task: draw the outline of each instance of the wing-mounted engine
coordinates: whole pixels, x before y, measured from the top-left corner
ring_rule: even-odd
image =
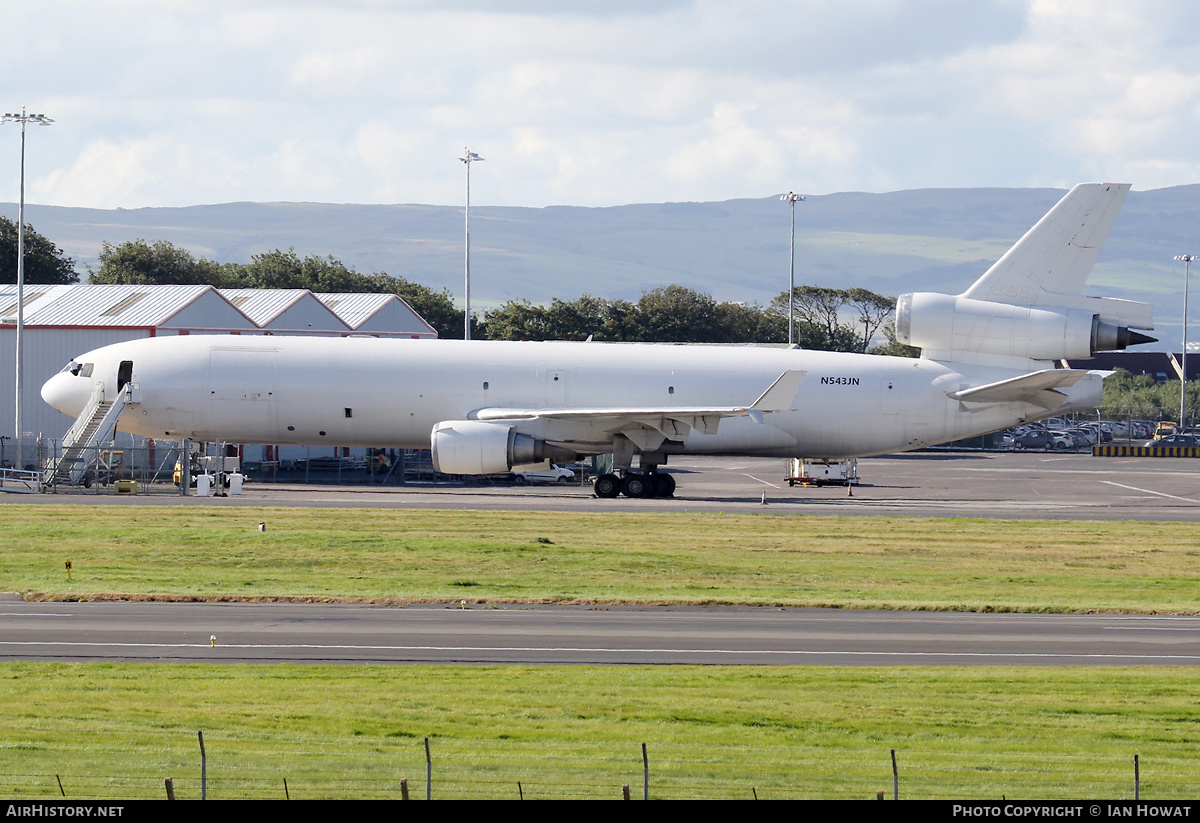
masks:
[[[480,475],[508,472],[513,466],[540,463],[548,459],[561,460],[572,460],[578,457],[575,453],[520,432],[514,426],[501,423],[466,420],[440,422],[435,425],[431,434],[432,459],[436,471],[446,474]]]
[[[1085,359],[1100,351],[1122,350],[1129,346],[1155,341],[1129,327],[1152,328],[1151,305],[1131,301],[1075,295],[1060,295],[1070,306],[1028,306],[933,293],[913,293],[900,296],[897,303],[896,339],[905,344],[922,348],[924,357],[937,360],[953,360],[957,354],[1038,360]]]

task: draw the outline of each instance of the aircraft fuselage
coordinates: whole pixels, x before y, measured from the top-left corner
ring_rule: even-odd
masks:
[[[99,380],[115,395],[121,362],[132,363],[133,401],[120,418],[120,430],[149,437],[242,443],[429,448],[431,428],[443,421],[470,420],[486,409],[569,409],[717,407],[748,406],[785,371],[807,372],[789,409],[764,414],[760,423],[748,416],[723,418],[712,434],[693,427],[679,440],[676,452],[834,458],[890,453],[994,431],[1047,413],[1024,402],[965,404],[947,397],[949,391],[1015,376],[1021,370],[905,358],[743,346],[724,346],[193,335],[122,342],[78,356],[79,363],[93,365],[76,376],[65,370],[45,384],[43,397],[62,412],[78,416]],[[522,433],[556,442],[571,442],[579,454],[612,451],[612,434],[599,434],[586,421],[550,420],[532,414],[520,426]],[[1055,413],[1098,405],[1102,381],[1097,374],[1068,389],[1069,405]]]

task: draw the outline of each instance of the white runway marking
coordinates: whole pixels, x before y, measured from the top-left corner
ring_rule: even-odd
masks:
[[[514,652],[543,653],[578,653],[709,655],[745,656],[750,655],[823,657],[837,656],[896,658],[930,658],[1020,660],[1161,661],[1200,662],[1200,655],[1099,654],[1044,653],[930,652],[840,651],[695,649],[576,647],[518,647],[317,645],[311,644],[238,644],[220,645],[214,648],[205,643],[185,644],[153,644],[70,642],[0,641],[0,647],[40,645],[50,647],[78,648],[143,649],[178,650],[182,649],[231,650],[292,650],[317,651],[327,654],[340,651],[421,652],[445,652],[491,654],[502,654]]]
[[[66,613],[48,613],[26,612],[18,612],[14,613],[0,613],[0,617],[69,617],[73,615]]]
[[[761,479],[752,475],[745,473],[743,473],[744,476],[761,483],[763,483],[777,489],[781,489],[782,487]]]
[[[1099,482],[1125,489],[1182,501],[1195,503],[1199,501],[1192,499],[1146,489],[1144,489],[1110,481],[1103,480]]]

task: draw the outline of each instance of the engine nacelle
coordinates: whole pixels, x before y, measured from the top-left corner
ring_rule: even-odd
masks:
[[[1101,319],[1100,315],[1087,310],[1056,307],[1037,308],[934,293],[913,293],[900,296],[897,303],[897,340],[903,344],[919,347],[928,354],[962,352],[1038,360],[1085,359],[1100,351],[1117,350],[1153,339]]]
[[[440,422],[434,426],[431,435],[431,445],[434,468],[440,473],[471,475],[504,473],[517,465],[540,463],[548,459],[575,459],[575,453],[519,432],[511,425],[480,421],[461,420]]]

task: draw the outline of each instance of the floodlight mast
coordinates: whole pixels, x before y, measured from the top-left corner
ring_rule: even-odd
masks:
[[[1185,426],[1187,381],[1188,379],[1187,364],[1188,287],[1190,271],[1190,263],[1196,259],[1195,255],[1186,254],[1173,257],[1175,260],[1185,262],[1185,273],[1183,315],[1182,349],[1181,358],[1181,388],[1180,415],[1178,427],[1181,431]]]
[[[466,165],[466,196],[465,219],[465,277],[464,300],[464,340],[471,340],[470,283],[470,262],[469,226],[470,186],[470,166],[472,162],[484,161],[484,159],[464,146],[464,156],[458,159]]]
[[[779,200],[789,201],[791,206],[791,231],[790,254],[788,299],[788,343],[790,347],[795,344],[794,303],[794,261],[795,239],[795,203],[807,199],[803,196],[790,192],[788,194],[781,196]]]
[[[15,352],[15,421],[14,419],[16,458],[13,466],[18,470],[22,468],[23,456],[22,430],[23,424],[22,411],[23,389],[23,330],[24,248],[24,231],[25,223],[23,215],[25,182],[25,130],[28,123],[47,126],[55,122],[43,114],[27,114],[23,105],[20,113],[5,113],[0,119],[0,124],[13,122],[21,125],[20,184],[20,193],[18,217],[17,294],[17,318]]]

